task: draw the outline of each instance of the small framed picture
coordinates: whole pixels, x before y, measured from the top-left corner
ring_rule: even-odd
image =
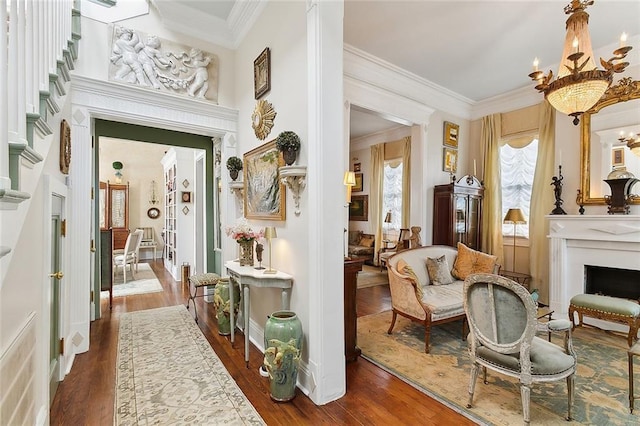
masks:
[[[443,148],[443,171],[454,173],[457,171],[457,150],[449,148]]]
[[[362,192],[363,190],[363,174],[361,173],[355,173],[355,184],[352,188],[352,192]]]
[[[183,203],[191,203],[192,201],[192,193],[189,191],[182,191],[181,195],[181,199]]]
[[[353,171],[356,172],[360,172],[361,170],[361,163],[354,163],[353,167]]]
[[[625,163],[624,158],[624,147],[619,147],[621,148],[616,148],[612,149],[612,166],[615,167],[620,166],[624,166]]]
[[[449,122],[444,122],[444,126],[443,143],[445,146],[449,146],[454,148],[458,148],[459,125]]]
[[[254,95],[256,100],[260,99],[265,94],[270,91],[270,50],[267,46],[262,52],[254,61]]]

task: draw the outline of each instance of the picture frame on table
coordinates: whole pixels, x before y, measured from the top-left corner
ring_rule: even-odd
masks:
[[[457,171],[457,150],[449,148],[443,148],[443,171],[454,173]]]
[[[352,195],[351,199],[351,203],[349,205],[349,221],[368,221],[368,195]]]
[[[243,196],[244,200],[244,214],[247,219],[278,220],[285,220],[286,216],[285,199],[286,201],[285,185],[280,181],[279,168],[285,165],[281,152],[276,148],[275,139],[244,154],[243,158],[245,190]]]
[[[443,141],[443,145],[451,147],[456,148],[458,147],[459,129],[459,125],[454,123],[445,121],[444,124]]]
[[[271,87],[270,68],[270,50],[267,46],[254,61],[254,96],[256,100],[260,99],[264,95],[269,92]]]

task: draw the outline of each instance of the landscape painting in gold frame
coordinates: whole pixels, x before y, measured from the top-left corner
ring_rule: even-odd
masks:
[[[285,195],[285,186],[281,183],[279,175],[279,167],[284,166],[284,161],[280,152],[277,148],[274,139],[244,154],[243,164],[245,188],[244,193],[244,214],[247,219],[278,220],[286,220]]]
[[[443,143],[445,146],[449,146],[454,148],[458,148],[459,125],[453,123],[444,121]]]

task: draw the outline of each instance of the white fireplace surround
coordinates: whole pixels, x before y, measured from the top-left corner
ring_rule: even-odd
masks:
[[[585,293],[585,265],[635,270],[640,270],[640,215],[547,215],[549,222],[550,256],[550,308],[555,311],[554,318],[567,318],[569,302],[574,295]],[[598,320],[585,318],[585,322],[606,329],[628,332],[628,327]]]

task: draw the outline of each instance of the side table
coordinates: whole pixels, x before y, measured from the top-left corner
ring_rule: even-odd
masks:
[[[548,307],[539,307],[537,311],[537,315],[536,316],[538,320],[543,319],[541,318],[547,317],[547,322],[552,320],[552,316],[554,312],[553,310],[552,310]],[[551,339],[551,331],[550,331],[545,327],[547,326],[541,327],[545,324],[539,324],[541,325],[540,329],[544,331],[547,331],[548,335],[548,340],[550,343]]]
[[[522,285],[528,290],[530,290],[529,285],[531,279],[531,275],[526,274],[513,271],[501,270],[500,275],[510,279]]]

